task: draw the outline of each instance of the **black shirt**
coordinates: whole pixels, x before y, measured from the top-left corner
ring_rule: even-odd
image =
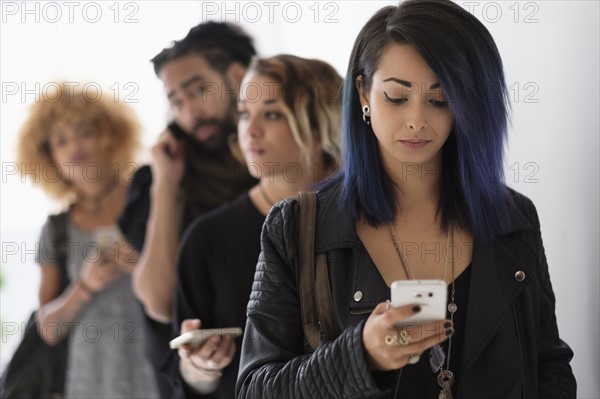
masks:
[[[438,372],[433,372],[430,365],[430,350],[426,350],[421,355],[419,362],[414,365],[407,365],[401,369],[400,379],[397,398],[423,399],[438,398],[441,389],[437,381]],[[454,326],[455,332],[452,337],[452,346],[449,369],[454,375],[455,379],[451,389],[454,398],[460,377],[461,354],[464,343],[466,324],[466,314],[469,292],[471,269],[470,265],[455,279],[455,302],[457,306],[457,310],[454,316]],[[380,387],[394,390],[398,382],[399,371],[390,372],[374,372],[374,378]],[[447,356],[449,340],[446,340],[440,345]],[[451,303],[451,293],[452,285],[448,285],[448,303]],[[448,311],[446,316],[449,320],[451,315]],[[445,370],[447,364],[444,360],[443,369]]]
[[[183,320],[197,318],[201,320],[201,328],[215,328],[238,327],[244,328],[246,320],[246,307],[252,287],[255,269],[260,251],[260,238],[262,226],[265,218],[255,207],[246,193],[235,200],[196,220],[189,228],[182,239],[177,266],[177,277],[174,325],[179,326]],[[236,339],[236,354],[231,364],[223,370],[223,374],[218,391],[207,397],[214,398],[233,398],[239,363],[242,337]],[[186,396],[191,397],[195,396],[187,389]],[[177,362],[171,362],[173,368],[177,368]]]
[[[193,146],[186,146],[186,169],[181,185],[183,195],[181,209],[182,233],[193,220],[248,191],[257,181],[249,175],[246,166],[236,161],[228,151],[212,156],[193,154]],[[118,220],[118,225],[128,242],[140,253],[143,249],[151,203],[150,192],[152,177],[150,166],[144,166],[135,173],[129,188],[125,208]],[[166,398],[173,398],[173,387],[161,370],[170,358],[171,350],[168,345],[172,330],[171,325],[158,322],[144,314],[144,323],[142,330],[145,351],[154,368],[161,397]]]

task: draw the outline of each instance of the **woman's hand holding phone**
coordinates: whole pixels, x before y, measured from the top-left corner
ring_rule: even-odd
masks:
[[[200,345],[191,343],[184,344],[178,347],[178,352],[183,362],[182,367],[185,368],[186,364],[191,366],[203,380],[212,380],[220,378],[221,370],[230,364],[234,356],[236,349],[236,345],[234,339],[231,335],[213,335],[202,343]],[[187,319],[182,322],[181,327],[180,334],[184,334],[200,328],[201,324],[200,320],[196,319]]]
[[[444,341],[454,332],[451,321],[444,319],[445,313],[444,309],[446,301],[445,288],[445,282],[441,290],[433,284],[412,282],[397,284],[392,284],[392,303],[388,302],[379,303],[365,323],[362,336],[369,370],[391,370],[400,368],[410,363],[417,363],[422,352]]]
[[[89,260],[86,261],[83,266],[80,273],[80,280],[83,284],[86,290],[90,291],[90,295],[103,290],[114,280],[121,275],[121,272],[115,263],[107,261],[104,257],[99,257],[99,259]]]

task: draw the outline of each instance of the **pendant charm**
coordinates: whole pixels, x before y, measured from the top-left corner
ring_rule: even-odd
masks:
[[[454,314],[457,310],[457,306],[456,304],[452,302],[453,303],[448,304],[448,311],[452,314]]]
[[[449,370],[442,370],[438,373],[437,380],[438,384],[441,388],[440,394],[438,395],[438,399],[452,399],[452,393],[451,388],[453,384],[455,379],[453,373]]]
[[[431,369],[433,373],[437,373],[442,368],[446,358],[446,355],[440,344],[433,346],[429,351],[429,361]]]
[[[442,370],[438,373],[437,380],[438,383],[441,388],[451,388],[454,382],[454,377],[453,373],[449,370]]]
[[[450,389],[443,388],[440,392],[438,396],[438,399],[452,399],[452,393]]]

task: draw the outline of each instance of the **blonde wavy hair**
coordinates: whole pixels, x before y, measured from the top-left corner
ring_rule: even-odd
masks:
[[[49,165],[54,163],[50,149],[49,141],[52,134],[63,126],[74,126],[88,123],[99,137],[101,161],[111,165],[117,165],[114,176],[130,176],[135,152],[139,145],[140,125],[132,109],[124,103],[114,100],[108,92],[98,95],[90,90],[84,90],[85,85],[67,86],[63,81],[40,94],[37,101],[31,105],[29,116],[19,132],[17,148],[17,160],[21,176],[30,176],[34,185],[38,185],[51,197],[64,201],[74,195],[74,188],[61,174],[55,179],[48,179],[42,173]]]
[[[314,145],[316,141],[320,142],[325,158],[325,170],[331,172],[338,167],[340,159],[340,145],[341,113],[342,107],[341,96],[342,78],[331,65],[323,61],[315,59],[308,59],[286,54],[283,54],[268,58],[253,57],[246,74],[253,73],[273,79],[280,86],[284,104],[282,107],[294,139],[303,152],[307,165],[313,164],[316,160],[312,159]],[[237,143],[237,136],[233,135],[230,140],[231,150],[239,160],[244,161]]]

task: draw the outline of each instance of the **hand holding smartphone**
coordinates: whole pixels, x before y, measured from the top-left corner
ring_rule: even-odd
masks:
[[[210,338],[215,335],[219,335],[224,336],[228,335],[236,338],[242,335],[242,329],[239,327],[230,327],[228,328],[202,329],[194,330],[184,333],[170,341],[169,345],[171,349],[176,349],[185,344],[190,344],[196,346],[200,346]]]
[[[441,280],[399,280],[393,282],[391,286],[391,307],[398,307],[411,304],[421,305],[421,311],[403,320],[400,324],[400,326],[412,323],[424,323],[446,319],[447,293],[447,287],[445,281]]]
[[[121,234],[119,230],[116,226],[106,226],[104,227],[100,227],[95,230],[93,236],[96,243],[102,248],[108,248],[112,246],[116,243],[122,238]]]

